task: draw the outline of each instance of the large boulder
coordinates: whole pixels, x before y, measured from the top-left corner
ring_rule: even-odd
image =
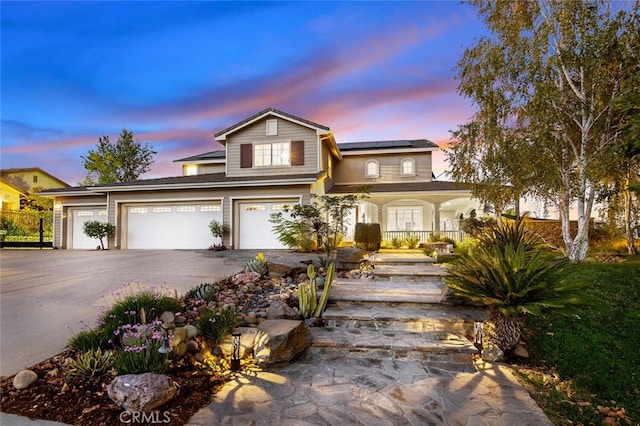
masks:
[[[171,378],[165,375],[151,373],[133,374],[117,376],[110,384],[107,389],[108,397],[120,407],[127,411],[134,412],[142,412],[154,410],[172,399],[178,393],[178,388]]]
[[[276,298],[267,309],[266,316],[268,320],[281,319],[296,319],[300,316],[297,312],[283,301]]]
[[[297,358],[304,354],[311,345],[311,335],[309,330],[302,321],[279,319],[277,320],[268,320],[264,321],[258,326],[254,346],[254,357],[258,365],[270,365],[282,362],[287,362]]]

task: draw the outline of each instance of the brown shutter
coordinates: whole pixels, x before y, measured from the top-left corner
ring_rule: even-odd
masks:
[[[291,141],[291,166],[300,166],[304,165],[304,141]]]
[[[252,144],[241,144],[240,148],[240,167],[243,168],[251,168],[252,166]]]

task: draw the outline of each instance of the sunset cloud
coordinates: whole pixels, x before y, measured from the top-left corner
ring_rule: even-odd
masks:
[[[468,102],[456,94],[457,84],[452,70],[464,47],[483,32],[470,7],[451,2],[382,2],[371,8],[371,3],[347,2],[200,2],[28,3],[3,3],[2,26],[2,167],[42,167],[71,184],[84,179],[81,157],[96,146],[99,136],[107,135],[115,141],[123,127],[131,130],[136,138],[159,151],[148,178],[181,174],[173,160],[220,148],[213,134],[267,107],[274,107],[330,127],[339,142],[407,138],[427,138],[445,148],[450,132],[474,113]],[[446,170],[441,154],[434,155],[434,169]]]

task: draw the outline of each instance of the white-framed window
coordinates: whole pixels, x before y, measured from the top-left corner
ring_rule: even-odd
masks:
[[[198,165],[193,164],[191,165],[187,165],[185,168],[185,174],[186,176],[190,176],[197,175],[198,173]]]
[[[423,226],[423,209],[419,206],[403,206],[399,207],[389,207],[387,211],[387,231],[405,231],[420,230]]]
[[[161,206],[157,207],[153,207],[152,210],[153,213],[171,213],[172,211],[172,207],[168,206]]]
[[[221,211],[221,206],[219,205],[205,205],[200,207],[200,211],[203,212],[217,212]]]
[[[92,211],[78,211],[77,214],[78,217],[87,217],[94,216],[94,212]]]
[[[408,159],[403,159],[401,162],[401,175],[404,176],[415,176],[416,172],[415,167],[415,160],[410,158],[406,158]]]
[[[365,164],[365,177],[372,178],[379,177],[379,162],[376,160],[368,160]]]
[[[134,207],[129,209],[129,214],[145,214],[149,213],[149,208],[145,207]]]
[[[244,210],[247,211],[265,211],[266,209],[266,205],[262,204],[257,204],[259,205],[248,205],[244,206]]]
[[[266,135],[269,136],[276,136],[278,133],[278,123],[276,119],[266,120]]]
[[[255,166],[273,166],[290,165],[290,144],[286,142],[281,142],[279,143],[255,144],[254,147],[254,162]]]
[[[176,212],[181,213],[191,213],[196,212],[196,206],[177,206],[176,208]]]

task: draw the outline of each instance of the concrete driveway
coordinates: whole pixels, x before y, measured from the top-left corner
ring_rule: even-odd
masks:
[[[109,290],[137,281],[142,285],[164,286],[172,292],[176,289],[180,295],[199,283],[214,282],[241,270],[244,264],[243,259],[212,257],[208,251],[188,250],[118,250],[96,251],[69,250],[0,250],[0,376],[8,376],[61,352],[69,338],[83,328],[83,322],[90,327],[94,327],[98,310],[109,302]]]

